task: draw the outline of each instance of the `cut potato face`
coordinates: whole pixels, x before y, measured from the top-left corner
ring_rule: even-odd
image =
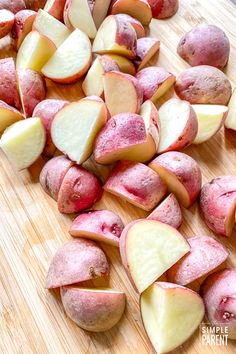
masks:
[[[228,106],[229,110],[225,123],[225,127],[229,129],[236,130],[236,89],[235,89],[232,95]]]
[[[87,70],[90,64],[91,60],[91,46],[88,36],[78,29],[76,29],[65,41],[57,50],[55,53],[45,65],[42,69],[42,73],[47,77],[57,82],[62,83],[71,83],[79,79]]]
[[[139,86],[137,79],[128,74],[121,73],[116,71],[110,71],[104,75],[104,89],[105,101],[111,116],[126,112],[133,113],[138,113],[140,109],[143,98],[142,91]]]
[[[38,12],[33,25],[33,29],[37,31],[41,34],[47,37],[54,43],[56,47],[59,47],[66,39],[70,34],[71,33],[67,27],[55,18],[42,9],[41,8]]]
[[[0,101],[0,133],[1,133],[8,127],[14,123],[20,120],[24,119],[24,118],[21,113],[14,108],[2,101]]]
[[[152,17],[152,13],[151,8],[147,0],[118,0],[113,4],[112,9],[112,14],[127,14],[135,18],[139,21],[144,25],[148,25],[151,21]]]
[[[127,23],[123,21],[119,21],[115,16],[108,16],[103,22],[98,31],[93,43],[92,51],[95,53],[102,54],[111,53],[120,55],[131,59],[135,57],[136,42],[137,40],[136,33],[131,24]]]
[[[36,31],[31,31],[25,38],[18,52],[16,60],[16,69],[28,69],[28,68],[33,70],[40,71],[44,65],[54,53],[56,49],[55,45],[46,37],[40,34]]]
[[[95,38],[97,31],[89,6],[89,2],[86,0],[71,0],[69,4],[68,11],[68,17],[71,24],[74,28],[78,28],[79,29],[88,35],[88,37],[92,39]]]
[[[87,160],[92,153],[93,145],[97,134],[106,122],[107,118],[107,113],[105,105],[103,101],[88,99],[86,98],[76,102],[69,104],[57,113],[53,121],[51,129],[52,139],[56,147],[61,151],[68,155],[71,160],[80,164]]]
[[[181,234],[175,229],[165,224],[151,220],[139,220],[126,226],[120,238],[120,248],[122,261],[136,288],[141,293],[146,289],[157,279],[163,274],[174,264],[188,252],[190,248],[187,242]]]
[[[95,95],[100,97],[103,93],[103,81],[104,69],[99,59],[100,58],[96,58],[93,64],[88,72],[84,81],[82,85],[83,90],[86,96]]]
[[[198,125],[197,121],[196,116],[189,103],[178,99],[171,99],[161,106],[159,110],[159,116],[161,124],[161,129],[160,140],[158,150],[159,153],[162,153],[166,151],[179,150],[191,144],[197,134]]]
[[[194,110],[196,114],[198,122],[198,130],[197,135],[193,142],[195,144],[199,144],[204,142],[208,140],[216,134],[223,124],[228,111],[228,107],[220,105],[204,105],[198,104],[200,105],[191,105]]]
[[[111,0],[95,0],[93,5],[92,12],[93,19],[95,24],[97,28],[98,29],[105,18],[108,12],[109,7],[111,2]]]
[[[45,129],[41,122],[40,118],[30,118],[17,122],[5,130],[0,142],[0,146],[10,161],[15,167],[16,169],[21,170],[27,168],[35,162],[43,151],[46,139]]]
[[[141,312],[144,326],[152,344],[158,354],[167,353],[178,347],[182,344],[195,332],[203,318],[205,310],[203,302],[200,296],[196,293],[186,288],[171,283],[157,282],[151,286],[141,295],[140,304]]]

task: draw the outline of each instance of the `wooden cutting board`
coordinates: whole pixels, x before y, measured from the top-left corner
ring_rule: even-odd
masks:
[[[43,192],[38,182],[38,176],[43,164],[42,159],[27,171],[16,173],[1,152],[0,157],[0,301],[0,352],[5,354],[20,353],[51,353],[55,354],[68,353],[113,353],[117,354],[136,353],[140,354],[153,352],[141,323],[137,295],[132,288],[121,264],[118,248],[102,245],[111,263],[111,271],[109,279],[94,281],[95,286],[101,285],[125,291],[127,298],[127,307],[122,321],[111,330],[103,334],[95,334],[83,331],[67,318],[63,311],[58,293],[46,291],[44,287],[46,273],[50,262],[57,248],[70,238],[68,230],[72,217],[60,215],[55,202]],[[161,50],[158,58],[152,61],[154,65],[162,66],[177,74],[189,66],[176,55],[176,46],[182,34],[196,24],[206,22],[219,25],[229,36],[231,44],[231,56],[226,72],[235,87],[236,85],[236,6],[229,0],[180,0],[180,10],[172,19],[164,21],[153,21],[151,27],[151,36],[161,39]],[[227,174],[236,174],[236,133],[223,130],[208,142],[201,145],[189,147],[185,151],[199,162],[203,175],[203,183],[214,177]],[[236,341],[231,341],[227,347],[211,346],[202,346],[199,331],[175,353],[189,354],[236,353]],[[105,193],[101,201],[95,207],[112,209],[119,214],[125,223],[147,215],[142,211]],[[190,210],[184,210],[184,223],[180,230],[184,236],[203,235],[213,235],[204,223],[199,215],[198,205],[196,203]],[[48,82],[48,97],[61,98],[73,101],[82,98],[81,83],[71,86],[61,86]],[[229,239],[220,238],[230,250],[229,265],[236,266],[236,231]],[[14,55],[8,38],[0,41],[0,58]],[[109,172],[106,167],[98,169],[92,161],[88,165],[104,179]]]

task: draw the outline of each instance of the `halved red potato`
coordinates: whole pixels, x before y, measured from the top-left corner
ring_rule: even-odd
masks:
[[[182,152],[172,152],[167,152],[162,154],[153,160],[149,165],[149,167],[156,171],[163,181],[167,185],[169,192],[173,193],[177,198],[180,204],[184,206],[185,208],[189,208],[195,201],[199,194],[201,189],[202,177],[201,171],[199,166],[195,160]]]
[[[29,10],[22,10],[16,13],[15,16],[15,21],[12,30],[12,36],[15,42],[14,43],[15,49],[18,51],[23,41],[27,35],[32,29],[33,23],[37,14],[35,11]]]
[[[153,171],[145,165],[140,163],[128,161],[119,161],[108,178],[104,186],[104,190],[119,197],[140,208],[148,211],[154,208],[161,200],[165,195],[167,191],[166,185],[162,181],[160,177]]]
[[[148,62],[158,51],[160,47],[160,40],[150,37],[142,37],[144,38],[139,38],[137,41],[136,57],[134,61],[134,62],[137,68],[137,71],[139,71],[145,67]]]
[[[87,213],[83,213],[76,217],[71,226],[69,232],[72,236],[77,237],[89,238],[96,241],[100,241],[115,246],[119,247],[119,239],[124,226],[123,222],[119,216],[113,212],[109,210],[92,210]]]
[[[81,282],[99,277],[105,276],[109,274],[109,265],[105,254],[101,248],[94,242],[90,240],[80,239],[72,239],[63,245],[58,249],[51,262],[47,274],[45,287],[48,289],[52,289]]]

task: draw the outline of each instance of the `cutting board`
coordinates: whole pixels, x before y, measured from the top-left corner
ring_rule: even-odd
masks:
[[[117,354],[136,353],[141,354],[153,352],[142,326],[139,312],[138,297],[131,285],[121,264],[118,248],[102,245],[110,261],[111,271],[108,279],[94,281],[94,286],[105,286],[124,291],[127,296],[127,305],[125,313],[120,323],[111,330],[102,334],[97,334],[86,332],[77,327],[64,313],[58,292],[50,292],[44,289],[45,278],[49,264],[58,247],[70,238],[68,231],[73,216],[66,216],[59,214],[56,203],[43,192],[38,182],[39,173],[44,163],[42,158],[28,170],[20,173],[15,172],[1,152],[0,155],[0,352],[4,354],[21,353],[50,353],[54,354],[69,353],[113,353]],[[161,39],[161,48],[159,56],[152,60],[152,64],[164,67],[177,74],[189,66],[176,55],[176,46],[181,35],[195,25],[204,22],[218,24],[228,34],[231,44],[230,60],[226,72],[235,87],[236,85],[236,39],[235,35],[236,17],[236,6],[229,0],[180,0],[180,11],[171,19],[163,21],[152,20],[150,35]],[[185,152],[197,160],[202,170],[204,183],[217,176],[228,174],[236,174],[236,133],[222,130],[213,138],[204,144],[187,148]],[[146,216],[145,212],[105,193],[102,199],[95,207],[111,209],[119,214],[125,223]],[[215,353],[219,354],[236,352],[236,341],[229,342],[227,346],[204,346],[201,342],[201,337],[198,330],[195,335],[179,349],[175,353],[202,354]],[[196,235],[213,235],[201,219],[197,203],[192,208],[183,211],[184,221],[181,231],[185,237]],[[48,81],[48,97],[66,99],[73,101],[82,97],[81,82],[68,86],[56,85]],[[230,251],[228,265],[236,267],[236,231],[229,239],[221,238]],[[9,38],[0,41],[0,58],[14,55]],[[91,159],[86,165],[94,171],[104,180],[110,171],[107,167],[98,168]]]

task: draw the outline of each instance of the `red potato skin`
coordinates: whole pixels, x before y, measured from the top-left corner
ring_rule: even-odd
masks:
[[[121,233],[124,228],[124,224],[118,215],[109,210],[96,210],[86,213],[80,214],[73,222],[70,228],[69,233],[73,236],[83,236],[84,232],[92,240],[92,234],[96,234],[100,236],[101,240],[104,240],[104,242],[110,243],[109,240],[115,245],[119,246],[119,240]]]
[[[66,2],[64,8],[63,15],[63,19],[64,23],[69,30],[73,31],[74,29],[74,28],[71,23],[69,19],[69,9],[71,1],[72,0],[66,0]]]
[[[2,38],[6,36],[11,30],[13,26],[14,22],[14,14],[11,12],[7,10],[0,10],[0,38]]]
[[[66,0],[54,0],[54,1],[50,9],[47,10],[47,11],[50,15],[54,17],[60,21],[62,21],[63,17],[64,8],[65,6]]]
[[[134,61],[135,66],[138,67],[140,66],[142,62],[148,54],[150,50],[153,50],[153,57],[158,50],[159,50],[160,46],[160,42],[158,39],[150,37],[144,37],[137,40],[137,42],[136,57]]]
[[[100,58],[99,59],[103,66],[105,74],[106,72],[115,71],[120,71],[118,66],[116,62],[111,58],[107,55],[102,55],[98,57]]]
[[[70,286],[61,288],[61,297],[63,305],[67,315],[80,327],[86,330],[94,332],[101,332],[106,331],[113,327],[120,319],[124,311],[125,307],[126,298],[124,293],[113,292],[113,293],[98,291],[94,290],[88,291],[82,288],[78,288]]]
[[[116,18],[117,26],[117,33],[116,40],[119,45],[124,46],[131,51],[132,55],[132,58],[135,58],[136,54],[137,38],[136,32],[131,24],[125,21],[121,18],[114,17]]]
[[[197,236],[195,237],[191,237],[187,240],[191,247],[190,252],[179,260],[174,266],[167,271],[167,275],[168,281],[184,286],[187,285],[211,272],[215,269],[226,260],[229,254],[228,250],[219,242],[208,236]]]
[[[138,144],[145,143],[146,139],[146,135],[144,122],[142,117],[136,114],[128,113],[122,113],[112,117],[106,124],[102,129],[98,135],[95,142],[94,155],[96,162],[100,163],[102,158],[103,158],[108,154],[114,151],[118,151],[123,148]]]
[[[185,188],[189,196],[189,202],[190,206],[194,203],[200,193],[202,181],[202,175],[199,166],[195,160],[189,156],[183,153],[175,151],[170,151],[160,155],[152,161],[149,165],[151,167],[156,164],[161,166],[175,175]]]
[[[54,118],[57,113],[69,103],[68,101],[53,99],[46,99],[37,104],[33,112],[33,116],[35,117],[39,117],[41,120],[45,128],[46,134],[46,144],[44,149],[43,154],[49,157],[53,156],[56,150],[56,148],[52,141],[51,134],[51,126]]]
[[[85,281],[99,277],[106,276],[109,274],[109,265],[105,254],[102,249],[98,247],[96,243],[90,240],[80,239],[72,239],[57,250],[49,267],[46,279],[46,289],[51,289],[80,282]]]
[[[0,0],[0,10],[4,9],[7,10],[11,11],[14,15],[15,14],[20,11],[24,9],[26,9],[26,5],[24,0],[19,0],[15,1],[11,0]]]
[[[20,88],[22,105],[24,109],[25,117],[27,118],[31,117],[34,110],[38,103],[44,100],[46,96],[46,84],[44,78],[40,73],[30,69],[24,70],[18,70],[17,72],[18,84]]]
[[[78,165],[73,165],[66,174],[62,182],[60,190],[58,196],[58,208],[61,213],[75,213],[89,208],[93,206],[96,202],[100,200],[103,191],[100,183],[98,179],[92,173],[88,171],[84,168]]]
[[[227,217],[232,210],[236,208],[236,176],[223,176],[214,179],[210,182],[204,185],[201,191],[200,200],[200,207],[205,221],[209,228],[216,233],[222,236],[230,236],[226,229],[226,223]],[[230,229],[230,234],[232,231]]]
[[[44,191],[48,194],[55,200],[57,201],[62,182],[70,168],[75,164],[67,158],[67,157],[63,155],[61,156],[55,157],[50,160],[46,163],[41,171],[39,179],[41,185]]]
[[[144,164],[128,161],[119,161],[111,173],[104,186],[104,190],[111,193],[117,194],[124,198],[128,198],[132,201],[138,203],[140,208],[148,211],[154,208],[166,194],[167,190],[166,186],[158,175]]]
[[[33,23],[35,18],[37,14],[35,11],[29,10],[20,10],[15,16],[15,21],[12,30],[12,36],[15,41],[14,45],[16,50],[18,50],[21,44],[26,36],[32,29]]]
[[[153,18],[160,19],[164,19],[172,17],[178,10],[179,6],[179,0],[148,0],[149,5],[150,5],[152,10],[152,14]]]
[[[218,69],[214,67],[206,65],[200,65],[187,69],[180,74],[177,78],[175,85],[175,90],[180,99],[185,100],[193,104],[206,104],[227,105],[231,96],[232,92],[232,88],[230,83],[228,79],[224,73]]]
[[[201,287],[201,295],[204,301],[206,309],[206,314],[208,319],[212,325],[219,326],[222,328],[222,326],[228,327],[228,338],[232,339],[236,339],[236,268],[228,268],[214,273],[208,276]]]
[[[139,38],[145,37],[145,30],[143,26],[140,21],[139,21],[131,16],[130,16],[126,14],[117,14],[116,16],[117,18],[127,22],[131,24],[135,31],[138,39]]]
[[[15,64],[13,58],[6,58],[0,60],[0,100],[1,100],[14,107],[18,109],[20,109],[20,100],[19,95],[17,89],[16,75]]]
[[[178,54],[187,62],[192,66],[205,65],[210,65],[220,69],[224,68],[228,62],[230,50],[230,43],[228,38],[224,32],[218,27],[214,25],[205,24],[201,24],[193,28],[182,37],[178,45],[177,50]]]
[[[181,226],[182,222],[182,212],[179,204],[176,198],[173,194],[170,194],[161,204],[157,206],[157,208],[146,218],[149,220],[155,220],[169,225],[177,229]]]
[[[159,67],[149,67],[141,70],[136,74],[136,77],[143,91],[143,97],[144,101],[152,98],[156,92],[165,81],[169,78],[173,78],[173,85],[175,80],[175,76],[164,69],[165,68]]]

